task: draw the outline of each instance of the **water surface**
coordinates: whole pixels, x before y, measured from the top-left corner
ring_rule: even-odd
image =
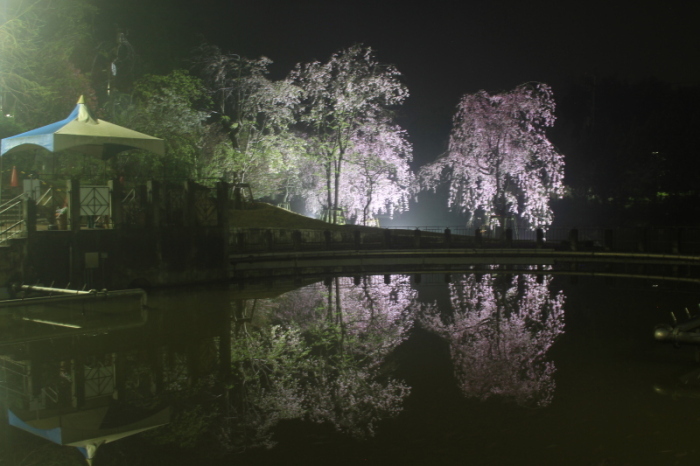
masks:
[[[281,283],[201,287],[150,293],[146,314],[135,309],[91,308],[59,312],[64,320],[83,324],[90,332],[30,322],[3,314],[0,353],[5,361],[17,361],[34,372],[32,392],[6,401],[12,408],[44,396],[42,410],[75,410],[74,367],[101,367],[103,386],[81,394],[80,405],[120,402],[121,412],[148,413],[169,405],[173,417],[169,425],[99,447],[94,464],[360,464],[579,464],[583,465],[696,464],[698,460],[697,434],[700,430],[700,384],[696,384],[698,365],[694,348],[666,345],[653,341],[654,325],[669,322],[671,310],[680,318],[685,307],[696,311],[700,296],[690,285],[633,280],[518,274],[495,270],[477,275],[405,275],[327,278],[303,284]],[[2,427],[2,459],[10,464],[44,464],[47,457],[59,464],[82,464],[74,448],[57,446],[13,428]],[[50,388],[56,399],[47,401],[42,391]],[[5,373],[4,386],[12,382]]]

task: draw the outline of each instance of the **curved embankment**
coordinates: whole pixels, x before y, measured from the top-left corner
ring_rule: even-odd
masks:
[[[700,257],[654,254],[556,251],[552,249],[436,249],[432,250],[377,250],[272,252],[253,254],[231,254],[231,268],[233,278],[253,278],[329,274],[464,273],[484,272],[494,266],[501,266],[500,271],[508,271],[529,269],[530,273],[553,273],[576,275],[622,277],[641,277],[658,280],[673,280],[700,283]]]
[[[474,238],[454,235],[449,239],[442,233],[417,232],[410,230],[391,230],[351,225],[341,226],[333,225],[266,204],[258,203],[254,209],[232,212],[231,225],[233,231],[254,231],[259,241],[240,240],[246,244],[234,244],[230,258],[232,278],[267,278],[285,276],[297,277],[322,274],[460,273],[480,271],[498,265],[507,270],[528,268],[533,273],[548,273],[624,277],[643,277],[652,279],[700,282],[700,255],[658,254],[630,252],[613,252],[600,250],[574,251],[563,248],[537,248],[535,242],[513,241],[510,248],[493,241],[476,246]],[[296,245],[289,238],[293,229],[305,235]],[[284,242],[285,234],[279,235],[283,224],[288,242]]]
[[[248,208],[239,210],[235,209],[229,210],[229,226],[232,228],[270,228],[274,229],[283,228],[287,229],[344,230],[376,230],[376,228],[353,225],[336,225],[328,223],[324,221],[312,218],[263,202],[256,202],[248,205]]]

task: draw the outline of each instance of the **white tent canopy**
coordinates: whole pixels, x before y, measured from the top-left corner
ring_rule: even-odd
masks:
[[[92,117],[84,103],[82,95],[76,106],[69,116],[64,120],[17,135],[2,139],[0,151],[0,156],[7,154],[38,148],[43,148],[51,152],[57,152],[68,149],[102,157],[106,159],[122,151],[132,149],[142,149],[164,156],[165,146],[162,139],[151,136]]]

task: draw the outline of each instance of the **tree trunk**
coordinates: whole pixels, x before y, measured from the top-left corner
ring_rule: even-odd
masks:
[[[333,216],[333,224],[337,224],[337,216],[339,205],[339,198],[340,178],[342,162],[342,156],[339,156],[336,165],[335,174],[335,187],[334,185],[335,191],[334,195]]]
[[[326,167],[326,175],[327,201],[326,208],[328,209],[327,213],[327,217],[325,221],[331,222],[331,217],[330,217],[332,206],[332,161],[329,160]]]

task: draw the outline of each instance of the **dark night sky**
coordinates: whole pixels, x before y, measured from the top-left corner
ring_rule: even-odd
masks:
[[[592,76],[640,80],[652,77],[678,85],[700,85],[700,31],[700,2],[674,0],[652,2],[532,0],[397,2],[354,0],[101,0],[111,19],[133,30],[130,37],[136,49],[146,50],[149,40],[138,43],[139,29],[149,31],[159,39],[153,46],[179,48],[180,37],[161,38],[155,31],[161,23],[172,22],[183,37],[196,35],[228,52],[250,57],[266,56],[274,61],[271,71],[272,78],[283,78],[297,63],[315,60],[326,61],[333,52],[360,42],[373,48],[379,61],[397,65],[412,96],[398,112],[399,123],[408,130],[414,147],[414,167],[434,160],[446,147],[455,107],[461,95],[484,89],[490,92],[508,90],[527,81],[546,82],[552,86],[556,97],[565,94],[569,83]],[[444,204],[419,201],[420,212],[398,221],[406,225],[443,223]],[[152,9],[143,17],[132,12],[138,8]],[[141,17],[141,24],[132,23],[135,17]],[[132,6],[119,8],[121,1]]]
[[[515,1],[407,2],[329,0],[281,1],[260,0],[250,1],[203,0],[191,3],[194,26],[203,33],[205,39],[228,51],[251,57],[263,55],[273,59],[273,77],[282,77],[298,62],[327,59],[332,52],[359,42],[374,48],[380,61],[394,63],[403,74],[412,97],[400,111],[401,121],[410,132],[419,162],[433,160],[448,138],[451,116],[460,95],[482,89],[494,92],[509,89],[526,81],[542,81],[553,85],[556,94],[570,80],[591,74],[639,79],[653,77],[679,84],[699,84],[700,80],[698,19],[700,15],[698,3],[689,1],[641,2],[591,1],[587,2],[549,1]]]

